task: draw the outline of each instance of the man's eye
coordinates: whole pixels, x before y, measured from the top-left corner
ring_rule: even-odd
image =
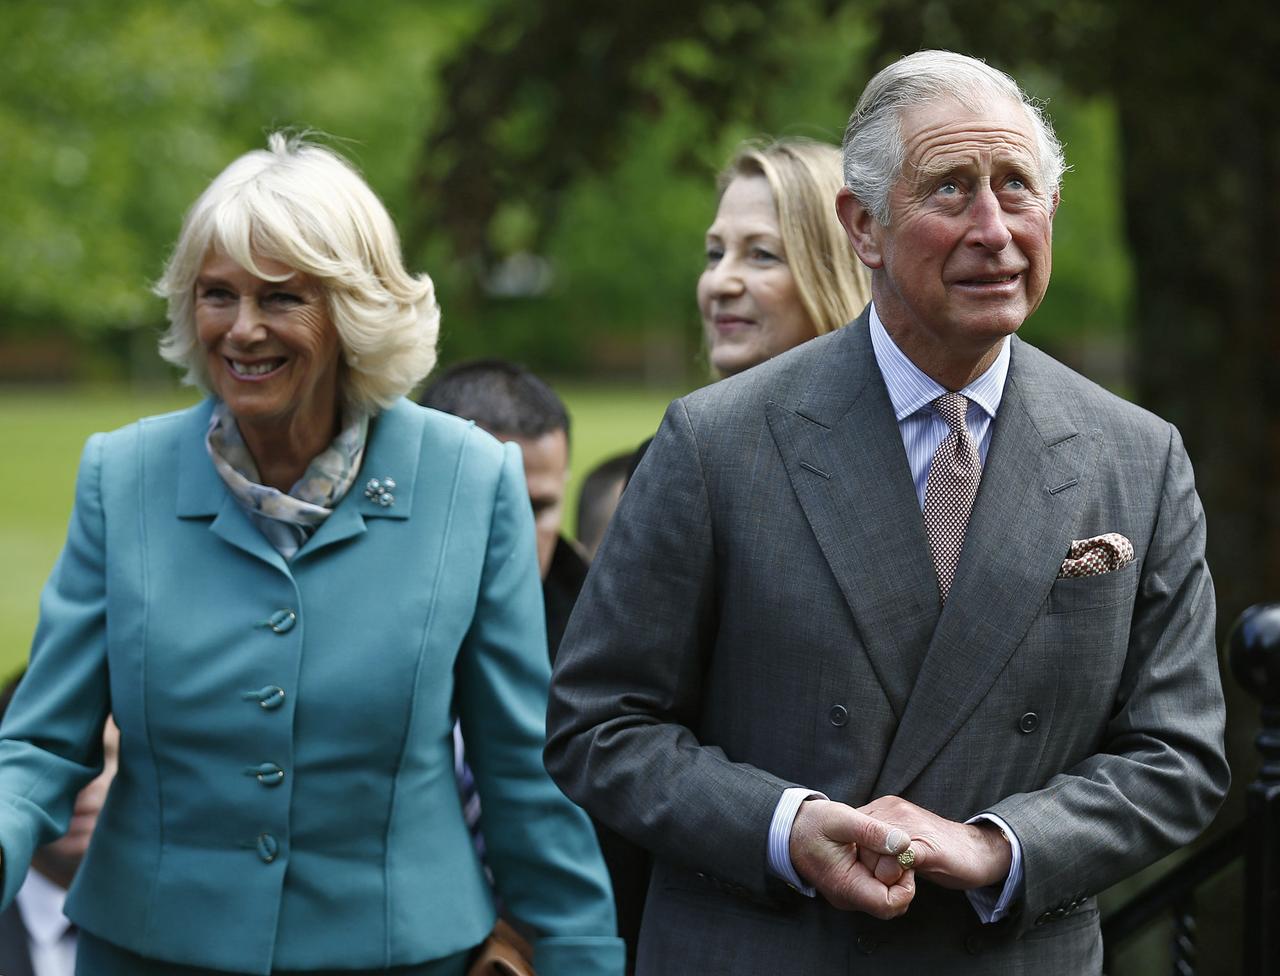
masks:
[[[960,193],[959,185],[952,181],[946,181],[939,185],[937,191],[939,195],[946,196],[954,196]]]
[[[1006,184],[1007,188],[1020,191],[1028,189],[1028,186],[1025,180],[1020,177],[1011,177]]]

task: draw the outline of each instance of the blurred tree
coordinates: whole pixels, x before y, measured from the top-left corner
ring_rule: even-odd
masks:
[[[692,294],[703,233],[715,210],[712,176],[740,140],[762,134],[802,134],[838,143],[843,123],[866,77],[878,26],[872,4],[826,4],[813,0],[695,0],[601,7],[578,0],[523,4],[503,0],[442,70],[439,112],[423,143],[418,172],[414,248],[437,277],[446,300],[445,357],[454,358],[497,348],[543,367],[561,370],[614,368],[657,373],[684,370],[698,358],[698,328]],[[1106,100],[1064,98],[1055,100],[1055,117],[1084,165],[1071,178],[1072,207],[1060,217],[1056,284],[1030,331],[1061,346],[1083,335],[1116,334],[1125,320],[1130,283],[1115,180],[1114,113]],[[1036,90],[1057,96],[1063,88],[1051,73],[1040,72]]]
[[[0,46],[0,177],[8,191],[0,201],[0,335],[30,336],[56,331],[88,336],[159,324],[164,310],[148,292],[188,205],[213,175],[240,153],[261,146],[268,127],[294,126],[333,132],[394,210],[404,210],[410,163],[434,101],[430,67],[486,13],[484,0],[442,0],[355,5],[306,0],[200,0],[114,0],[109,4],[51,0],[5,0]]]

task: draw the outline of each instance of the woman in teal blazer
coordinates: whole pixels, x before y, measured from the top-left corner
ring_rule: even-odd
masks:
[[[463,819],[453,772],[452,723],[459,717],[483,804],[486,859],[505,910],[531,931],[539,976],[592,976],[623,972],[607,878],[586,817],[559,793],[541,767],[548,668],[531,516],[518,452],[465,423],[402,399],[433,365],[438,313],[430,280],[405,273],[390,218],[356,171],[325,149],[273,134],[267,149],[242,156],[214,181],[191,209],[159,290],[169,298],[171,324],[161,350],[212,396],[196,407],[90,438],[83,455],[67,543],[45,590],[29,670],[0,730],[0,845],[5,905],[19,888],[34,849],[65,831],[75,793],[101,765],[101,729],[110,711],[121,729],[120,768],[66,910],[82,931],[78,971],[92,976],[236,973],[458,974],[495,922],[494,899]]]

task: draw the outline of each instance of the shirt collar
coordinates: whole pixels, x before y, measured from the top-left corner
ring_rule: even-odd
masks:
[[[36,870],[31,869],[17,895],[17,899],[23,922],[32,940],[41,945],[52,945],[58,942],[66,933],[70,923],[62,912],[67,892]]]
[[[898,422],[926,407],[947,390],[923,372],[903,353],[889,335],[872,302],[870,314],[870,332],[874,354],[888,391]],[[1010,339],[1006,336],[1001,342],[1001,348],[996,359],[988,369],[960,391],[993,419],[997,413],[1002,397],[1010,361]]]

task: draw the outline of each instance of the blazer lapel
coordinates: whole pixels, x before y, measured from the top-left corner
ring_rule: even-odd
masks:
[[[832,337],[795,409],[770,402],[767,412],[770,429],[806,518],[850,608],[861,643],[896,716],[902,715],[939,613],[937,585],[910,472],[893,409],[871,347],[866,313],[858,320]]]
[[[247,517],[226,487],[207,454],[206,437],[213,406],[213,400],[206,400],[190,413],[186,419],[179,443],[176,514],[181,519],[212,519],[209,529],[229,544],[287,573],[286,562]]]
[[[366,532],[366,519],[406,520],[412,512],[423,435],[424,415],[402,399],[372,420],[360,473],[348,492],[331,514],[295,556],[295,561],[312,557],[329,546]],[[382,494],[368,490],[371,479],[376,479],[384,490]],[[391,499],[388,504],[381,504],[379,497]],[[395,483],[393,488],[387,488],[388,481]]]
[[[366,518],[408,519],[413,507],[423,426],[422,414],[402,399],[372,421],[360,474],[344,498],[293,559],[307,558],[331,545],[366,531]],[[178,478],[177,514],[179,518],[212,518],[209,530],[231,545],[288,573],[288,565],[232,497],[208,456],[205,440],[213,403],[208,400],[190,414],[181,437]],[[365,492],[369,478],[395,481],[392,504],[384,505]]]
[[[1074,425],[1032,359],[1037,354],[1014,340],[1009,376],[993,432],[989,453],[954,581],[876,787],[875,795],[903,792],[968,719],[1017,648],[1044,603],[1066,553],[1071,527],[1077,523],[1098,449],[1098,434]]]

